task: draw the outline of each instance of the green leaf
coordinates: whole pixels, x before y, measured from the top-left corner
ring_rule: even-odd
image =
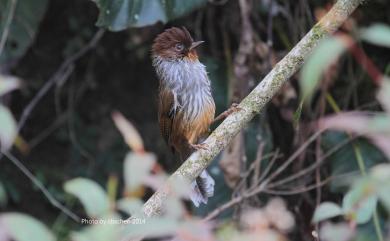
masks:
[[[0,207],[4,207],[7,203],[7,198],[8,200],[7,194],[5,188],[1,182],[0,183]]]
[[[350,241],[354,235],[354,229],[351,228],[348,224],[344,222],[338,223],[334,223],[326,222],[320,229],[320,233],[319,231],[320,236],[320,240],[333,241]]]
[[[341,55],[346,48],[342,41],[336,37],[330,37],[332,38],[327,38],[321,41],[317,47],[313,52],[304,66],[301,72],[301,80],[300,84],[301,88],[302,98],[304,101],[308,101],[313,93],[320,80],[321,75],[329,66],[333,62]]]
[[[366,29],[361,32],[361,38],[366,41],[373,44],[382,46],[386,47],[390,47],[390,26],[383,24],[374,24],[374,25]]]
[[[359,223],[358,228],[354,229],[355,231],[355,235],[356,239],[353,241],[381,241],[378,237],[377,228],[372,218],[371,221],[368,222],[364,224],[360,224]],[[379,223],[381,231],[386,230],[386,220],[384,216],[382,215],[378,215],[379,217]],[[336,240],[334,241],[338,241],[340,240]]]
[[[171,186],[172,192],[173,193],[175,197],[181,197],[186,198],[189,196],[191,188],[191,183],[187,180],[186,180],[181,177],[173,177],[176,178],[176,181],[173,181]]]
[[[4,31],[4,29],[7,22],[6,20],[10,12],[11,3],[16,2],[16,8],[11,23],[10,21],[8,38],[2,53],[0,53],[0,65],[11,60],[15,60],[23,56],[34,39],[39,26],[39,24],[46,10],[48,0],[21,0],[15,1],[11,0],[0,0],[0,36]]]
[[[378,195],[382,204],[385,206],[389,214],[390,212],[390,183],[388,183],[387,186],[382,187],[379,191]]]
[[[375,186],[377,187],[377,190],[379,198],[381,202],[386,208],[389,213],[390,213],[390,164],[379,164],[381,165],[377,165],[371,169],[370,174],[370,176],[372,176],[376,182]]]
[[[151,238],[171,235],[176,232],[179,227],[185,223],[183,221],[179,222],[179,221],[171,218],[163,217],[155,218],[149,218],[145,220],[145,224],[140,224],[126,225],[125,228],[126,236],[130,240],[137,237],[144,236],[147,238]]]
[[[380,150],[366,140],[362,139],[359,139],[344,145],[331,155],[328,158],[331,164],[331,176],[337,176],[349,173],[359,172],[359,170],[353,144],[360,150],[365,165],[367,169],[386,160],[386,158]],[[344,133],[332,131],[328,131],[322,135],[322,140],[321,144],[325,154],[326,153],[344,143],[349,139],[348,135]],[[331,181],[330,188],[332,192],[345,192],[352,183],[355,176],[351,175],[344,175],[344,177],[335,179]]]
[[[124,174],[125,182],[126,186],[129,191],[134,191],[143,183],[145,178],[149,173],[154,164],[156,159],[155,155],[148,153],[142,153],[142,154],[130,152],[125,158],[124,169]]]
[[[103,188],[95,182],[91,180],[84,178],[75,178],[65,183],[64,186],[65,191],[75,196],[80,200],[84,207],[88,216],[93,217],[101,217],[109,212],[109,200]]]
[[[312,222],[316,223],[324,220],[338,216],[343,214],[343,211],[340,206],[334,203],[330,202],[323,202],[317,207],[313,216],[313,218]]]
[[[239,237],[240,235],[239,231],[233,223],[234,222],[221,222],[217,230],[216,231],[215,235],[218,241],[219,240],[236,240],[231,238],[233,237]],[[239,239],[242,241],[245,241],[241,239]]]
[[[358,224],[362,224],[366,223],[370,220],[374,213],[376,209],[378,201],[378,197],[375,195],[367,197],[367,199],[363,201],[361,205],[358,209],[356,215],[356,221]]]
[[[164,23],[168,22],[168,21],[184,15],[201,6],[208,2],[205,0],[194,0],[190,1],[176,0],[95,0],[94,2],[96,3],[99,9],[99,16],[97,22],[97,26],[101,27],[105,27],[113,31],[118,31],[123,30],[129,27],[141,27],[154,24],[160,21]]]
[[[343,203],[342,207],[345,214],[351,219],[356,221],[356,223],[361,224],[367,223],[371,218],[376,209],[378,198],[376,195],[369,194],[367,189],[368,189],[369,182],[364,179],[355,184],[354,187],[343,197]]]
[[[183,204],[181,200],[177,197],[168,197],[165,203],[164,204],[165,208],[163,209],[166,210],[166,216],[169,217],[178,219],[179,218],[183,217],[183,215],[185,212]]]
[[[0,96],[1,96],[13,90],[18,88],[20,85],[20,81],[18,78],[10,76],[5,76],[0,74]]]
[[[12,145],[17,134],[16,129],[16,123],[9,109],[0,104],[0,138],[1,150],[4,151],[8,150]]]
[[[125,212],[130,215],[134,215],[141,211],[143,206],[143,202],[139,199],[135,198],[124,198],[117,201],[117,208],[122,211]]]
[[[389,115],[390,115],[390,80],[388,79],[384,79],[381,86],[379,93],[378,92],[377,97],[382,106]],[[388,128],[388,125],[387,126]]]
[[[370,176],[372,176],[376,180],[384,182],[390,182],[390,164],[384,163],[383,164],[379,164],[373,167],[370,171]]]
[[[120,216],[116,214],[112,214],[108,216],[102,216],[101,219],[92,220],[97,223],[92,225],[92,224],[85,228],[81,231],[71,233],[71,240],[78,241],[101,241],[116,240],[120,240],[119,235],[121,226],[120,223],[115,223],[120,221]],[[86,220],[82,221],[82,223]],[[89,220],[87,221],[93,221]],[[88,224],[90,223],[85,223]]]
[[[50,231],[46,226],[37,220],[27,215],[18,213],[7,213],[0,215],[0,229],[6,231],[6,235],[12,238],[12,240],[19,241],[54,241],[55,239],[54,235]]]

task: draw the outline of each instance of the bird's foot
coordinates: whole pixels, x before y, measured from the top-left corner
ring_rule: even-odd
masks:
[[[233,113],[239,111],[243,109],[236,103],[232,103],[232,105],[228,108],[230,109],[228,109],[215,118],[213,122],[214,122],[225,119],[226,118]]]
[[[208,150],[208,145],[206,143],[192,144],[190,142],[190,145],[193,149],[198,150]]]
[[[240,105],[236,103],[232,103],[228,110],[227,111],[229,114],[242,110],[242,108],[238,106]]]

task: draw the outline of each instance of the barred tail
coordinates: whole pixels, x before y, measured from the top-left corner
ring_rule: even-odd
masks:
[[[211,176],[210,176],[206,170],[204,170],[196,179],[191,185],[190,199],[194,204],[198,208],[200,203],[202,203],[207,204],[208,198],[213,196],[214,194],[214,188],[215,182]]]

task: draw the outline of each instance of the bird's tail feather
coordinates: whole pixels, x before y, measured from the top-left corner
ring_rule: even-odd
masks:
[[[215,183],[214,179],[210,176],[206,170],[204,170],[196,179],[191,185],[190,198],[193,203],[197,207],[202,203],[207,204],[208,198],[213,196],[214,194],[214,187]]]
[[[214,180],[205,169],[196,179],[195,181],[191,183],[191,188],[189,196],[194,205],[198,208],[201,203],[206,204],[207,204],[208,200],[208,198],[213,196],[214,194],[214,190],[215,182]],[[185,161],[191,154],[194,150],[192,147],[187,144],[188,145],[183,145],[180,149],[180,156],[182,161]]]

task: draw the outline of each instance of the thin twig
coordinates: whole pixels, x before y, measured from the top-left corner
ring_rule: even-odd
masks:
[[[315,169],[320,165],[330,156],[336,152],[344,146],[352,141],[353,139],[346,139],[337,145],[331,148],[327,153],[323,155],[319,161],[314,163],[308,167],[290,176],[275,182],[274,182],[268,186],[273,187],[279,186],[298,178],[307,174]],[[354,139],[357,138],[355,135]]]
[[[42,87],[29,103],[23,110],[17,126],[17,133],[20,133],[32,111],[38,103],[53,85],[60,81],[64,81],[69,77],[73,70],[73,66],[74,62],[81,58],[83,56],[90,50],[94,48],[102,37],[105,32],[105,29],[99,29],[95,34],[88,44],[81,49],[76,53],[68,58],[62,63],[58,69],[46,83]],[[0,161],[2,158],[4,154],[0,153]]]
[[[46,189],[44,185],[33,175],[31,171],[29,171],[25,165],[10,153],[8,152],[1,152],[15,165],[33,182],[49,201],[50,203],[76,222],[80,222],[81,218],[63,205],[50,193],[48,189]]]
[[[10,6],[8,14],[5,25],[4,26],[4,30],[3,30],[0,42],[0,56],[1,56],[7,40],[11,23],[15,13],[17,2],[17,0],[11,0],[11,6]]]
[[[75,61],[76,61],[86,54],[90,50],[94,48],[102,37],[105,31],[104,29],[99,29],[95,34],[88,44],[81,49],[76,53],[68,58],[63,62],[59,68],[52,76],[42,87],[30,102],[24,109],[18,123],[17,130],[18,134],[20,132],[32,111],[41,99],[48,91],[54,84],[60,81],[64,81],[64,78],[68,78],[73,69],[73,65]]]
[[[70,114],[66,111],[56,118],[56,120],[45,129],[43,130],[36,136],[28,142],[28,146],[30,150],[37,146],[38,145],[54,132],[57,129],[68,119],[68,114]]]
[[[340,178],[344,178],[347,176],[354,175],[357,173],[355,172],[349,172],[351,173],[347,173],[335,176],[328,177],[328,178],[324,180],[318,185],[316,184],[305,187],[300,188],[297,190],[274,190],[268,189],[268,185],[264,183],[263,183],[255,189],[245,193],[241,196],[236,197],[232,199],[226,203],[220,206],[207,215],[203,220],[204,221],[208,221],[214,219],[224,211],[232,207],[233,206],[238,204],[244,200],[258,194],[262,192],[270,194],[279,195],[295,195],[300,193],[309,191],[318,187],[318,186],[322,186],[328,183],[329,181]]]
[[[308,168],[303,170],[298,173],[284,179],[276,183],[269,183],[270,178],[265,179],[262,183],[263,184],[256,187],[253,187],[246,192],[241,195],[234,198],[228,202],[222,205],[206,216],[205,221],[210,220],[216,217],[221,213],[227,209],[237,204],[246,199],[258,194],[262,192],[279,195],[291,195],[309,191],[320,186],[322,186],[329,182],[332,179],[342,177],[340,176],[350,175],[349,173],[333,177],[324,180],[318,184],[315,184],[308,187],[303,187],[297,190],[276,190],[268,189],[278,186],[274,184],[285,183],[287,179],[289,181],[294,179],[306,173],[310,170],[315,169],[317,163],[316,163]],[[323,162],[327,158],[338,150],[345,145],[351,141],[350,139],[344,141],[338,145],[334,147],[324,155],[320,161]],[[297,156],[303,150],[298,150],[291,156]],[[313,137],[317,137],[316,133],[311,137],[312,141],[317,140]],[[290,157],[289,160],[294,160],[295,158]],[[288,166],[286,164],[282,171]],[[274,161],[277,158],[273,158]],[[310,142],[304,143],[309,144]],[[271,164],[267,167],[272,166]],[[278,155],[275,154],[274,157]]]
[[[212,219],[216,217],[224,211],[237,204],[246,199],[258,194],[263,191],[266,187],[266,183],[263,183],[263,184],[259,186],[254,190],[249,191],[249,190],[241,195],[236,197],[232,199],[228,202],[220,206],[207,215],[203,220],[203,221],[207,221]]]
[[[295,189],[297,190],[280,190],[264,189],[263,192],[268,194],[279,195],[294,195],[310,191],[311,190],[315,189],[322,186],[326,184],[331,180],[332,180],[332,176],[331,176],[327,178],[318,183],[315,183],[309,186],[301,187]]]
[[[73,85],[74,85],[72,80],[69,88],[68,99],[68,113],[69,113],[68,130],[71,143],[73,144],[83,157],[85,157],[89,162],[93,162],[94,158],[92,154],[85,149],[80,142],[76,135],[75,126],[74,110],[75,102],[74,104],[75,94],[73,96],[74,89]]]
[[[262,192],[267,191],[268,193],[273,192],[278,192],[278,191],[267,189],[271,187],[276,187],[270,181],[280,173],[285,170],[288,166],[301,152],[305,150],[308,145],[315,140],[316,140],[319,135],[323,131],[318,131],[311,136],[284,164],[276,171],[279,172],[275,175],[271,175],[269,178],[264,179],[267,175],[272,165],[277,158],[277,152],[265,171],[260,179],[262,181],[261,185],[252,187],[240,196],[234,198],[228,202],[224,204],[206,216],[205,221],[213,219],[225,210],[239,203],[245,199],[249,198]],[[290,193],[294,193],[294,191],[280,191],[281,192]],[[310,190],[318,186],[309,186]],[[332,153],[336,151],[335,147],[332,152]],[[298,190],[303,192],[305,189]],[[285,179],[291,179],[290,177]],[[325,183],[320,182],[324,185]],[[327,157],[331,154],[328,155]]]
[[[48,91],[51,87],[59,81],[65,81],[70,75],[73,70],[73,64],[90,50],[94,48],[102,37],[105,31],[104,29],[99,29],[95,34],[88,44],[81,49],[76,53],[68,58],[63,62],[59,68],[52,76],[43,86],[34,97],[30,102],[24,109],[23,111],[17,127],[18,134],[23,127],[32,111],[37,104],[41,99]],[[17,159],[10,153],[6,152],[0,152],[0,160],[4,154],[9,159],[32,181],[42,192],[48,199],[52,205],[58,208],[67,215],[71,218],[77,222],[79,222],[80,218],[65,207],[58,201],[57,201],[37,178]]]
[[[269,9],[267,23],[267,40],[266,45],[267,43],[268,49],[267,58],[270,70],[272,67],[272,55],[273,37],[273,19],[275,12],[274,14],[274,9],[277,8],[277,4],[272,0],[270,0],[269,5]]]
[[[275,195],[294,195],[299,194],[310,191],[319,187],[323,186],[328,183],[332,180],[340,178],[345,178],[345,176],[349,176],[357,173],[355,172],[349,172],[351,173],[347,173],[334,176],[327,177],[327,178],[318,183],[315,183],[311,185],[302,187],[296,188],[293,190],[275,190],[266,188],[262,190],[262,192]]]
[[[271,181],[287,168],[299,155],[302,152],[314,141],[318,138],[317,137],[325,130],[320,130],[316,132],[309,138],[309,139],[305,141],[299,149],[292,155],[274,172],[272,174],[268,179],[268,181]]]
[[[237,185],[236,189],[240,188],[244,183],[247,177],[255,170],[256,162],[253,162],[248,169],[243,175],[241,178],[240,182]],[[268,153],[262,157],[259,161],[261,162],[261,161],[266,159],[272,156],[272,158],[270,162],[265,171],[265,172],[271,168],[268,167],[272,166],[276,159],[277,159],[282,156],[278,154],[278,150],[274,153]],[[259,181],[258,181],[256,185],[260,184],[259,183]],[[261,176],[259,179],[256,180],[260,180]]]
[[[259,185],[261,182],[268,174],[271,170],[274,164],[279,157],[281,157],[281,155],[279,155],[279,149],[277,149],[274,156],[273,157],[262,174],[259,178],[256,185]]]
[[[260,141],[257,152],[255,161],[253,162],[251,166],[254,169],[252,178],[251,185],[255,185],[260,176],[260,172],[262,171],[262,163],[261,161],[263,158],[265,143],[262,141]],[[246,177],[245,178],[246,180]]]

